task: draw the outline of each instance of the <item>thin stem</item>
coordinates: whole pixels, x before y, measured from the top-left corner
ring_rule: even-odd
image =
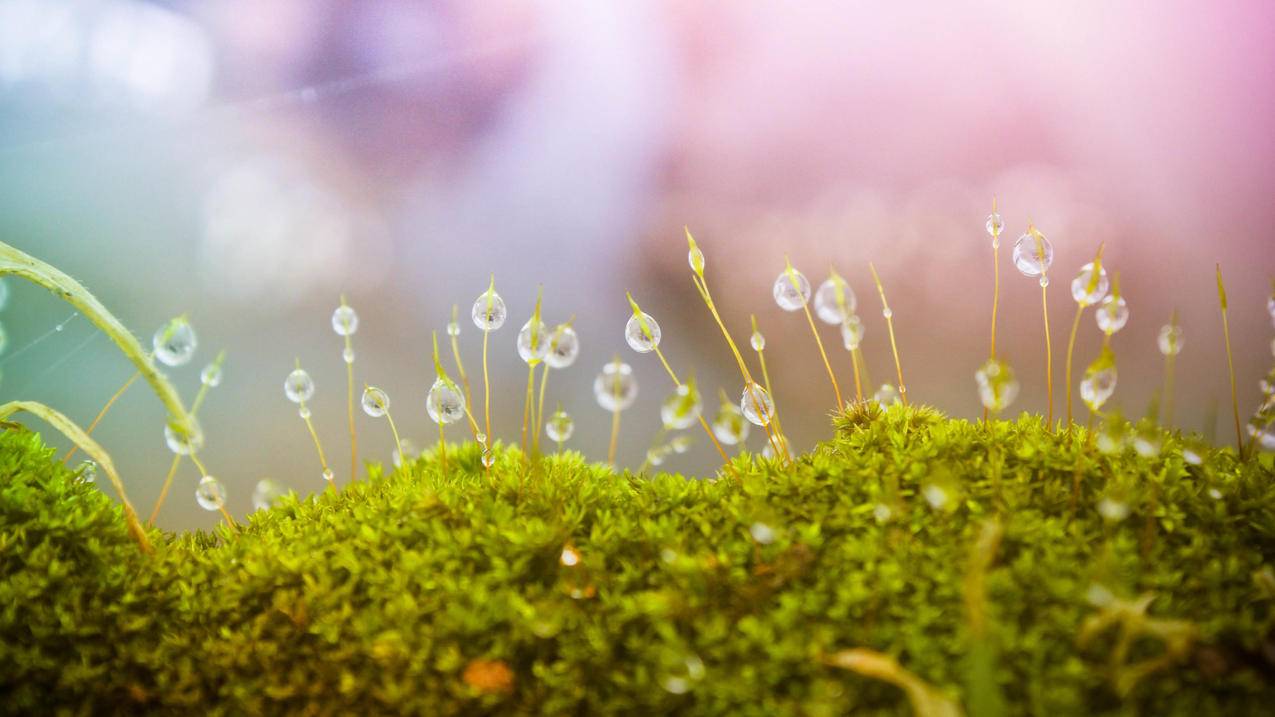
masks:
[[[1244,447],[1238,405],[1237,391],[1229,329],[1228,306],[1220,267],[1217,263],[1216,272],[1220,302],[1228,369],[1230,381],[1231,395],[1234,422],[1239,458],[1244,459]]]
[[[490,445],[492,441],[491,426],[490,395],[490,388],[488,368],[488,342],[490,331],[484,328],[483,337],[483,356],[482,360],[483,368],[484,394],[485,404],[484,408],[485,416],[485,430],[484,435],[486,439],[485,444]],[[486,465],[486,461],[483,461],[486,471],[490,472],[490,465]]]
[[[863,384],[871,388],[874,384],[867,366],[865,357],[860,347],[856,347],[852,352],[858,360],[858,365],[863,377]]]
[[[771,418],[774,423],[776,438],[772,439],[768,428],[766,432],[776,456],[782,456],[786,461],[791,462],[791,455],[787,445],[787,441],[783,440],[783,432],[777,410],[777,400],[773,391],[769,377],[767,365],[765,361],[763,349],[757,351],[766,391],[770,396],[775,408],[771,413]],[[750,319],[754,332],[758,332],[755,315],[750,315]],[[755,410],[760,414],[760,409],[754,397]]]
[[[703,416],[702,411],[697,419],[719,453],[727,468],[738,481],[739,477],[732,466],[728,455],[720,444],[712,430]],[[667,372],[674,383],[675,387],[681,387],[682,384],[662,353],[658,346],[654,346],[655,352]]]
[[[649,468],[651,463],[650,458],[653,451],[658,448],[660,443],[667,432],[666,428],[662,426],[653,439],[651,446],[637,472],[642,474]]]
[[[991,319],[989,361],[994,361],[996,357],[996,340],[997,318],[1000,288],[999,271],[999,241],[1000,229],[993,233],[993,244],[994,289]],[[987,420],[989,416],[989,410],[984,406],[983,415],[983,421]],[[994,198],[993,203],[993,213],[996,213],[996,202]]]
[[[1073,419],[1072,372],[1074,346],[1080,320],[1086,304],[1080,303],[1077,308],[1073,321],[1069,337],[1065,365],[1065,378],[1067,394],[1066,402],[1067,420],[1067,431],[1071,430]]]
[[[546,361],[542,374],[537,405],[537,415],[533,430],[533,449],[535,453],[539,454],[539,446],[543,423],[544,403],[545,401],[547,382],[549,376],[550,366]]]
[[[182,457],[180,454],[175,454],[157,500],[147,521],[148,526],[153,525],[163,505],[174,478]]]
[[[395,441],[396,446],[401,466],[407,466],[407,459],[402,450],[400,437],[396,427],[396,425],[388,409],[387,410],[385,415]]]
[[[358,444],[355,420],[354,401],[354,386],[353,361],[348,359],[353,357],[353,352],[350,335],[346,334],[345,339],[347,386],[347,406],[348,426],[351,443],[351,468],[350,475],[352,480],[357,477],[357,466]]]
[[[612,423],[610,439],[608,451],[608,462],[614,469],[615,465],[615,456],[618,442],[618,438],[620,426],[620,410],[617,408],[612,410]]]
[[[141,376],[141,372],[135,372],[108,400],[93,420],[88,426],[85,431],[86,434],[91,435],[97,426],[113,405],[128,389]],[[73,444],[61,461],[66,464],[70,459],[78,450],[78,445]]]
[[[906,407],[909,403],[898,353],[892,319],[892,311],[888,305],[881,282],[873,264],[870,262],[869,266],[878,290],[883,306],[883,313],[886,319],[889,336],[899,384],[899,391],[902,403]]]
[[[448,472],[448,466],[445,441],[444,424],[439,421],[439,452],[443,476],[446,477]]]
[[[331,472],[327,462],[326,457],[319,438],[310,417],[309,412],[305,410],[305,404],[301,401],[300,406],[303,419],[316,447],[317,452],[324,470],[324,479],[329,481],[329,485],[335,489],[334,479],[330,478]]]
[[[808,302],[804,302],[803,307],[804,313],[808,321],[809,326],[815,339],[820,354],[833,387],[836,400],[837,410],[842,411],[845,407],[836,378],[827,356],[825,349],[809,308]]]
[[[524,455],[524,462],[528,459],[529,455],[528,450],[529,446],[528,441],[528,427],[531,416],[532,406],[534,400],[535,368],[535,364],[530,364],[529,369],[522,427],[522,437],[521,448]]]
[[[698,276],[693,275],[692,278],[702,298],[723,334],[736,360],[742,375],[747,382],[752,382],[752,378],[748,370],[740,352],[719,314],[713,301],[705,280]]]
[[[472,400],[470,386],[464,366],[460,356],[458,336],[449,331],[450,342],[455,362],[457,366],[458,372],[461,378],[467,405],[471,405]],[[452,308],[452,323],[458,325],[458,306],[454,304]]]
[[[853,368],[857,402],[863,403],[863,396],[859,362],[857,349],[851,351],[852,364]]]
[[[1042,310],[1046,350],[1047,398],[1048,411],[1047,416],[1047,430],[1052,430],[1053,402],[1052,375],[1052,352],[1051,333],[1049,327],[1047,303],[1047,283],[1041,287],[1042,293]],[[1070,411],[1070,379],[1068,375],[1068,426],[1070,427],[1071,418]],[[1042,274],[1042,278],[1046,275]]]

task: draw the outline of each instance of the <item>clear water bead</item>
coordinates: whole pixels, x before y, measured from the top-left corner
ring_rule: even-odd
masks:
[[[879,503],[874,506],[873,513],[874,519],[880,524],[884,524],[890,521],[893,515],[892,509],[886,504],[883,503]]]
[[[171,424],[166,424],[164,430],[166,444],[173,453],[184,456],[199,452],[203,449],[205,440],[202,430],[197,424],[193,424],[184,434]]]
[[[775,409],[773,399],[763,387],[755,382],[748,382],[743,390],[740,403],[740,409],[744,416],[750,423],[761,426],[767,426],[773,421]]]
[[[1154,458],[1160,454],[1162,444],[1160,434],[1153,426],[1146,426],[1135,435],[1133,442],[1133,446],[1136,453],[1144,458]]]
[[[748,436],[751,424],[746,419],[738,407],[731,403],[723,402],[711,426],[715,436],[723,445],[736,445],[742,443]]]
[[[700,393],[696,388],[688,384],[681,384],[675,390],[661,405],[661,419],[665,428],[669,430],[681,430],[689,427],[695,423],[701,415],[702,405]]]
[[[705,259],[704,255],[698,246],[691,246],[688,252],[688,264],[696,274],[702,274],[705,267]]]
[[[669,451],[668,446],[658,446],[647,450],[645,461],[654,466],[659,466],[664,463]]]
[[[692,654],[685,657],[673,664],[661,678],[661,685],[667,692],[677,695],[685,694],[693,688],[696,684],[702,680],[705,674],[705,668],[699,657]]]
[[[465,405],[463,396],[460,391],[450,379],[437,378],[427,396],[427,412],[433,421],[441,425],[447,425],[458,421],[465,416]]]
[[[750,528],[750,534],[757,543],[764,545],[768,545],[774,542],[776,536],[774,530],[768,525],[762,522],[755,522]]]
[[[849,316],[853,314],[857,306],[857,299],[853,291],[844,279],[838,276],[827,278],[814,294],[815,313],[824,322],[831,325],[842,324]]]
[[[595,398],[600,406],[607,411],[622,411],[631,407],[636,399],[638,391],[638,385],[632,372],[632,368],[627,364],[613,361],[605,365],[600,373],[595,379],[593,390]]]
[[[762,352],[765,347],[765,336],[759,331],[754,331],[750,338],[750,342],[753,349],[757,352]]]
[[[226,496],[224,485],[218,479],[206,474],[200,481],[195,492],[195,496],[199,506],[208,511],[215,511],[223,508]]]
[[[371,417],[376,418],[382,417],[386,415],[390,407],[390,400],[387,394],[382,389],[375,387],[367,387],[362,395],[361,402],[362,407],[365,413]]]
[[[1091,305],[1096,303],[1106,296],[1109,289],[1109,280],[1105,268],[1100,267],[1095,278],[1093,262],[1084,265],[1073,280],[1071,286],[1071,291],[1073,298],[1076,302],[1085,306]]]
[[[1046,273],[1052,264],[1054,252],[1051,242],[1042,234],[1029,232],[1021,235],[1016,241],[1013,248],[1012,257],[1015,266],[1025,277],[1038,277]]]
[[[401,451],[397,448],[391,453],[391,457],[393,465],[398,468],[402,467],[404,462],[404,458],[409,462],[415,460],[419,455],[420,451],[413,441],[405,438],[398,442],[401,447]]]
[[[80,465],[78,469],[79,478],[82,482],[91,483],[95,483],[98,475],[98,467],[97,463],[91,460],[84,460]]]
[[[1086,371],[1085,376],[1080,383],[1079,389],[1081,398],[1090,409],[1096,411],[1100,409],[1115,391],[1117,380],[1117,373],[1114,365],[1102,369]]]
[[[653,351],[659,345],[661,338],[661,330],[657,322],[649,315],[645,313],[636,313],[628,319],[625,329],[625,339],[629,346],[634,350],[640,353],[647,353]]]
[[[1129,506],[1126,502],[1110,497],[1104,497],[1099,502],[1097,508],[1099,513],[1106,521],[1114,523],[1122,521],[1127,518],[1130,512]]]
[[[330,468],[323,470],[322,476],[323,480],[329,483],[333,482],[335,478],[334,472]]]
[[[554,369],[563,369],[573,365],[579,354],[580,346],[577,332],[571,326],[561,325],[551,333],[548,350],[544,358],[545,362]]]
[[[693,443],[692,439],[686,435],[677,435],[668,444],[676,454],[683,454],[687,452]]]
[[[299,368],[294,370],[287,376],[284,387],[287,398],[294,403],[300,403],[311,400],[316,389],[314,383],[308,372]]]
[[[348,306],[343,305],[335,309],[331,318],[332,329],[340,336],[348,336],[352,335],[357,331],[359,324],[359,318],[355,310]]]
[[[216,387],[220,385],[223,376],[222,367],[216,363],[211,363],[203,368],[200,375],[201,384],[211,387]]]
[[[530,365],[536,365],[544,359],[549,349],[550,336],[547,328],[543,321],[532,318],[527,321],[520,330],[516,340],[518,356]]]
[[[811,294],[811,287],[807,278],[800,272],[795,269],[786,270],[778,276],[773,285],[773,297],[779,307],[787,311],[797,311],[802,309],[810,298]]]
[[[300,418],[305,419],[309,419],[311,416],[311,411],[308,406],[302,404],[298,410],[298,414]]]
[[[865,331],[865,327],[857,315],[850,315],[847,319],[841,326],[841,333],[844,347],[848,351],[853,351],[859,348],[863,339]]]
[[[887,320],[892,318],[892,310],[887,306],[883,308],[882,313],[883,317],[887,319]]]
[[[485,467],[490,468],[495,462],[495,457],[493,451],[490,449],[484,449],[481,458],[481,462]]]
[[[999,413],[1012,404],[1018,394],[1020,386],[1011,367],[1003,361],[989,358],[976,372],[975,376],[981,401],[985,408],[994,413]]]
[[[267,478],[258,481],[252,495],[252,503],[255,510],[265,510],[272,507],[287,493],[287,489],[277,481]]]
[[[897,388],[891,384],[885,383],[874,393],[873,398],[882,408],[901,403],[901,396]]]
[[[994,212],[988,215],[985,225],[986,230],[988,234],[994,237],[998,237],[1003,232],[1004,226],[1004,221],[999,213]]]
[[[480,431],[476,434],[475,438],[477,443],[484,445],[486,445],[487,441],[487,437],[486,433]]]
[[[344,348],[342,353],[342,357],[345,363],[350,364],[354,363],[355,357],[355,353],[351,347]]]
[[[447,325],[446,330],[448,335],[452,337],[456,337],[460,335],[460,326],[458,322],[452,319]]]
[[[574,422],[570,415],[561,409],[557,409],[552,415],[546,423],[546,435],[552,440],[558,443],[562,443],[568,440],[574,432]]]
[[[154,333],[152,342],[155,357],[166,365],[174,367],[184,365],[190,361],[197,347],[197,337],[193,328],[185,317],[178,317],[170,321]]]
[[[1125,326],[1129,317],[1129,311],[1125,297],[1106,296],[1100,303],[1095,313],[1096,322],[1099,328],[1106,333],[1113,334],[1117,332]]]
[[[481,294],[475,301],[471,311],[471,317],[475,325],[479,330],[488,331],[493,331],[502,327],[507,317],[507,310],[503,299],[493,290],[489,290]]]
[[[1167,324],[1162,326],[1159,332],[1157,342],[1160,353],[1166,356],[1174,356],[1180,353],[1183,345],[1183,333],[1181,327],[1173,324]],[[1275,351],[1275,342],[1272,346],[1273,353]]]

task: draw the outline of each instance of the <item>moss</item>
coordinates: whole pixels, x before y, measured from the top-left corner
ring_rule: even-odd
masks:
[[[116,503],[57,463],[35,434],[17,430],[0,431],[0,711],[15,713],[93,712],[420,714],[543,713],[841,714],[854,710],[907,713],[906,696],[895,686],[831,666],[830,656],[856,646],[879,650],[971,711],[1043,714],[1254,714],[1274,698],[1275,478],[1270,455],[1240,464],[1230,452],[1214,451],[1201,466],[1187,465],[1173,435],[1157,458],[1097,454],[1079,429],[1071,437],[1049,435],[1035,417],[983,426],[897,406],[884,414],[872,407],[838,418],[836,436],[788,468],[742,456],[733,463],[742,480],[616,474],[573,453],[549,456],[526,472],[517,450],[503,449],[489,478],[474,444],[449,448],[446,475],[430,456],[391,476],[370,464],[368,480],[252,514],[239,533],[152,533],[155,555],[143,555],[129,538]],[[1079,638],[1085,621],[1105,615],[1133,628],[1136,620],[1110,607],[1150,592],[1145,633],[1115,665],[1121,625],[1092,623],[1082,647]],[[970,567],[989,561],[984,575],[986,632],[971,631],[966,599]],[[1105,522],[1095,508],[1104,495],[1127,499],[1132,512],[1122,522]],[[994,515],[1004,529],[994,556],[971,556]],[[1164,625],[1182,629],[1186,645],[1165,657]],[[563,566],[564,546],[581,561]]]

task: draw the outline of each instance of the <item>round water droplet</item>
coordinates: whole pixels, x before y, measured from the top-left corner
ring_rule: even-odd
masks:
[[[949,503],[950,497],[947,490],[943,487],[935,483],[931,483],[924,486],[922,490],[922,494],[927,502],[933,509],[940,510],[944,509]]]
[[[1130,510],[1128,504],[1123,501],[1110,497],[1104,497],[1099,502],[1097,507],[1100,514],[1106,521],[1114,523],[1122,521],[1129,516]]]
[[[1096,411],[1101,408],[1114,392],[1117,381],[1117,373],[1114,367],[1093,371],[1087,371],[1085,376],[1080,383],[1079,391],[1082,399],[1091,410]]]
[[[892,517],[893,512],[889,506],[883,503],[877,503],[873,510],[873,515],[878,524],[883,524],[889,522]]]
[[[668,448],[664,446],[648,449],[646,456],[646,461],[654,466],[659,466],[663,464],[668,454]]]
[[[892,318],[892,310],[887,306],[882,309],[882,314],[884,318],[888,319]]]
[[[480,444],[486,445],[487,441],[487,437],[486,433],[480,431],[476,435],[476,441]]]
[[[465,412],[465,407],[463,395],[453,382],[448,379],[438,378],[434,383],[427,396],[427,413],[434,422],[443,425],[447,425],[463,419]]]
[[[172,425],[166,424],[164,430],[165,441],[170,450],[176,454],[185,456],[201,451],[204,446],[204,435],[198,424],[194,424],[184,433]]]
[[[1105,268],[1100,267],[1095,278],[1093,263],[1091,262],[1084,265],[1073,280],[1071,286],[1071,291],[1073,298],[1076,302],[1086,306],[1094,304],[1106,296],[1109,289],[1109,280]]]
[[[683,454],[687,452],[691,446],[693,442],[689,436],[683,435],[677,435],[668,444],[676,454]]]
[[[331,483],[335,479],[334,472],[330,469],[325,469],[322,474],[322,478],[327,482]]]
[[[206,474],[200,481],[195,492],[195,496],[199,506],[208,511],[215,511],[220,509],[224,506],[226,495],[224,486],[218,479]]]
[[[647,353],[653,351],[659,345],[661,338],[661,331],[659,325],[650,315],[643,313],[631,315],[625,326],[625,339],[629,346],[634,350],[640,353]]]
[[[791,269],[780,273],[773,285],[773,297],[779,307],[787,311],[799,311],[811,297],[811,287],[807,278],[795,269]]]
[[[891,384],[885,383],[874,393],[873,398],[882,408],[884,408],[901,403],[901,396],[897,388]]]
[[[760,385],[755,382],[748,382],[743,390],[740,403],[740,409],[743,415],[750,423],[761,426],[769,425],[773,419],[775,409],[773,400],[767,391]]]
[[[354,363],[355,357],[355,353],[351,347],[345,347],[342,352],[342,357],[345,363],[350,364]]]
[[[774,542],[776,536],[774,530],[767,524],[760,522],[755,522],[750,528],[750,533],[753,539],[758,543],[764,545],[768,545]]]
[[[1150,426],[1138,432],[1134,439],[1133,444],[1136,453],[1144,458],[1153,458],[1159,455],[1161,450],[1161,439],[1159,433]]]
[[[669,430],[681,430],[689,427],[695,423],[701,414],[702,406],[701,397],[698,390],[688,384],[681,384],[675,390],[661,405],[661,417],[664,427]]]
[[[1026,277],[1037,277],[1047,272],[1053,261],[1054,252],[1051,242],[1042,234],[1029,232],[1021,235],[1015,242],[1012,253],[1013,264]]]
[[[1044,288],[1048,286],[1050,282],[1049,277],[1046,275],[1041,276],[1038,282],[1041,287]]]
[[[579,356],[580,346],[577,332],[571,326],[561,325],[551,332],[548,351],[544,359],[549,366],[555,369],[562,369],[571,366]]]
[[[560,554],[560,564],[566,567],[575,567],[580,563],[581,557],[577,550],[570,546],[564,546]]]
[[[751,425],[737,406],[731,403],[722,403],[712,425],[713,433],[720,442],[725,445],[736,445],[742,442],[747,438]]]
[[[986,230],[989,235],[996,237],[1000,235],[1004,228],[1004,221],[999,213],[994,212],[988,215],[985,225]]]
[[[762,352],[765,347],[765,336],[759,332],[761,331],[754,331],[750,338],[750,342],[753,349],[757,352]]]
[[[1184,461],[1191,465],[1198,466],[1203,463],[1203,459],[1202,452],[1192,447],[1186,447],[1182,449],[1182,456]]]
[[[516,341],[518,354],[522,360],[531,365],[535,365],[544,359],[548,351],[550,340],[549,332],[544,322],[533,318],[527,321],[520,330]]]
[[[298,415],[303,419],[308,419],[312,416],[310,408],[304,404],[299,407],[298,411]]]
[[[155,357],[165,364],[174,367],[184,365],[190,361],[197,347],[197,337],[193,328],[185,317],[178,317],[170,321],[154,333],[152,344]]]
[[[471,311],[471,317],[475,325],[479,330],[492,331],[499,329],[504,324],[507,317],[507,311],[503,299],[495,292],[489,289],[481,294],[475,301]]]
[[[638,393],[638,385],[629,365],[623,363],[611,362],[604,366],[601,373],[596,377],[593,388],[595,398],[600,406],[607,411],[625,410],[633,405]]]
[[[98,475],[98,467],[97,463],[91,460],[84,460],[79,466],[78,471],[80,480],[87,483],[95,483]]]
[[[1183,333],[1180,326],[1170,324],[1166,324],[1160,328],[1157,341],[1159,350],[1165,356],[1176,355],[1180,353],[1183,343]],[[1271,350],[1275,351],[1275,342]]]
[[[1114,334],[1124,327],[1128,320],[1129,314],[1127,303],[1124,297],[1107,296],[1100,303],[1095,312],[1095,317],[1098,327],[1106,333]]]
[[[661,685],[667,692],[677,695],[685,694],[703,679],[705,672],[704,666],[699,657],[693,654],[689,654],[676,659],[670,658],[670,663],[661,678]]]
[[[256,485],[252,497],[253,510],[265,510],[274,506],[281,498],[287,494],[287,489],[277,481],[268,478],[260,480]]]
[[[402,467],[404,458],[409,462],[414,461],[420,452],[416,445],[409,439],[404,438],[400,442],[402,453],[397,448],[391,452],[392,463],[396,467]]]
[[[361,404],[364,412],[371,417],[378,418],[386,415],[390,406],[390,400],[387,394],[383,390],[376,387],[367,387],[362,395]]]
[[[980,399],[984,406],[992,413],[999,413],[1012,404],[1018,394],[1020,386],[1008,364],[1002,361],[994,359],[988,359],[976,373],[976,378]]]
[[[314,396],[315,384],[306,370],[298,368],[291,372],[286,378],[284,387],[287,398],[294,403],[301,403],[309,400]]]
[[[457,321],[453,320],[448,323],[446,329],[448,335],[452,337],[456,337],[460,335],[460,326]]]
[[[849,316],[853,315],[857,305],[857,298],[845,280],[837,275],[824,281],[815,293],[814,300],[816,315],[827,324],[834,325],[842,324]]]
[[[201,383],[212,388],[220,385],[223,375],[221,366],[217,363],[210,363],[203,368],[200,375]]]
[[[860,347],[865,332],[865,328],[860,318],[856,315],[850,315],[845,322],[841,323],[841,333],[843,341],[843,345],[847,351],[853,351]]]
[[[495,456],[491,449],[485,449],[482,454],[481,460],[484,466],[490,468],[495,462]]]
[[[574,422],[570,415],[561,409],[557,409],[552,415],[546,423],[545,429],[546,433],[550,440],[560,443],[567,441],[573,433],[574,429]]]
[[[352,335],[357,331],[359,324],[359,317],[353,308],[344,305],[337,308],[333,313],[331,319],[332,328],[339,336],[347,336]]]

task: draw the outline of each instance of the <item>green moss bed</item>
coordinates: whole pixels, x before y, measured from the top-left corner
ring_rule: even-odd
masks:
[[[1241,463],[1233,451],[1211,450],[1199,466],[1184,462],[1180,438],[1166,433],[1159,456],[1098,453],[1083,430],[1051,436],[1035,416],[983,425],[950,419],[927,409],[870,408],[837,417],[835,436],[788,467],[743,455],[717,480],[614,472],[570,452],[524,465],[520,452],[503,448],[489,476],[474,445],[450,447],[446,468],[432,453],[392,475],[371,464],[368,478],[303,500],[292,496],[241,521],[239,532],[151,533],[156,553],[145,556],[128,536],[116,501],[54,460],[37,435],[15,427],[0,432],[0,713],[441,714],[910,714],[909,693],[888,681],[836,665],[843,650],[879,650],[968,714],[1268,714],[1275,702],[1275,474],[1269,453]],[[1102,517],[1103,499],[1128,506],[1121,521]]]

